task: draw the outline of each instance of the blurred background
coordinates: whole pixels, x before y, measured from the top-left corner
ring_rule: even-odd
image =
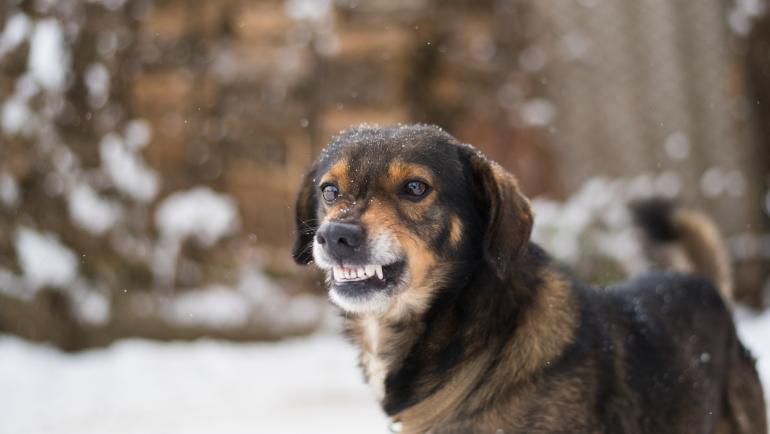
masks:
[[[0,432],[281,432],[385,432],[385,422],[356,371],[354,350],[338,338],[336,314],[326,301],[320,276],[291,262],[293,198],[304,170],[333,134],[356,123],[438,123],[463,142],[472,143],[515,173],[537,210],[535,238],[587,280],[610,284],[643,266],[623,205],[630,198],[655,194],[677,197],[714,215],[726,235],[735,266],[742,329],[757,351],[770,355],[770,316],[760,314],[770,302],[770,6],[766,0],[714,0],[691,2],[616,0],[216,0],[1,0],[0,5],[0,390],[15,392],[0,400]],[[760,357],[766,378],[770,378],[770,365]]]

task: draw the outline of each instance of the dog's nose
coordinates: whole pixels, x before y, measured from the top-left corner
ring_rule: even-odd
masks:
[[[364,232],[362,227],[358,225],[346,223],[338,223],[330,222],[322,225],[317,232],[316,237],[318,243],[323,245],[330,254],[338,259],[343,259],[348,258],[359,251],[359,249],[364,239]]]

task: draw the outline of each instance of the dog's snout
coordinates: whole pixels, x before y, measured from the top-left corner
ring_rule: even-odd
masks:
[[[350,258],[353,254],[357,253],[364,240],[364,231],[362,227],[358,225],[346,223],[325,223],[319,229],[316,236],[317,242],[323,245],[330,254],[338,259],[343,259]]]

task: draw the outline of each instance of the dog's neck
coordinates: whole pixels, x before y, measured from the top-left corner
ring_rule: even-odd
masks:
[[[549,263],[539,263],[518,269],[523,271],[509,282],[492,284],[484,279],[492,278],[489,273],[479,272],[461,287],[436,291],[436,299],[426,311],[409,314],[350,317],[347,330],[360,347],[360,362],[367,379],[388,415],[403,423],[405,432],[422,432],[457,415],[455,410],[462,402],[464,408],[484,407],[487,403],[472,395],[471,391],[496,369],[504,369],[509,383],[490,386],[498,390],[526,379],[557,359],[574,335],[577,314],[568,285],[563,278]],[[480,295],[479,291],[498,291]]]

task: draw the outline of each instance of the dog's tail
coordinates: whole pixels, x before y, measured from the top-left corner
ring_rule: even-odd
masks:
[[[645,234],[645,248],[647,256],[656,265],[681,271],[697,273],[707,278],[718,288],[724,299],[729,303],[732,299],[732,271],[728,255],[720,234],[714,222],[703,213],[681,207],[669,200],[658,198],[651,198],[631,203],[631,210],[635,222]]]

